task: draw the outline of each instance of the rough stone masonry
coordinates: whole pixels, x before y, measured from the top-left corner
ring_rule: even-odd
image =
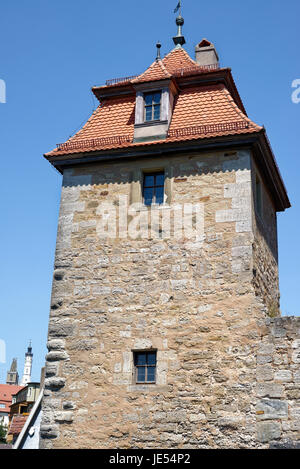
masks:
[[[279,303],[276,213],[269,191],[263,186],[263,211],[259,216],[255,209],[255,182],[258,171],[250,150],[242,149],[228,154],[223,152],[174,154],[158,159],[149,157],[119,162],[102,162],[64,169],[48,337],[48,349],[41,435],[41,448],[246,448],[298,447],[300,438],[300,318],[280,318]],[[202,202],[204,206],[204,236],[200,239],[161,239],[157,227],[157,236],[133,239],[119,236],[114,239],[100,239],[99,234],[99,206],[104,201],[117,208],[120,195],[126,195],[132,202],[139,200],[142,172],[162,168],[166,175],[166,203],[159,210],[167,211],[172,204]],[[157,350],[157,372],[155,384],[138,385],[134,379],[133,351]]]

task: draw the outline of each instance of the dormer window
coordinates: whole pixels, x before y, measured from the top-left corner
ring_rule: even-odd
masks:
[[[144,107],[145,111],[144,118],[145,122],[148,122],[160,120],[161,110],[161,91],[156,91],[158,92],[150,93],[145,93],[144,96]]]
[[[172,116],[174,98],[177,93],[177,89],[170,79],[165,79],[152,82],[141,83],[135,84],[136,96],[135,116],[134,135],[134,142],[143,142],[166,139]]]

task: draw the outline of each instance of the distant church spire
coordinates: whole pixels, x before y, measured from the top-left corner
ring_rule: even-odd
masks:
[[[177,36],[173,37],[173,39],[174,43],[177,48],[181,48],[186,42],[184,37],[182,34],[182,27],[184,24],[184,20],[181,14],[181,9],[182,5],[181,4],[181,0],[179,0],[178,4],[174,11],[175,14],[179,9],[179,14],[177,18],[176,19],[176,24],[178,29],[177,34]]]
[[[17,370],[17,359],[15,358],[13,358],[12,363],[10,369],[7,373],[7,377],[6,384],[13,385],[18,385],[19,376]]]
[[[32,349],[31,344],[31,340],[30,342],[27,351],[25,354],[25,358],[24,371],[21,383],[22,386],[26,386],[31,380],[32,363],[33,357]]]

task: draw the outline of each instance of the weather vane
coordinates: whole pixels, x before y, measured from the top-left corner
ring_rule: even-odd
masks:
[[[179,0],[179,1],[175,9],[174,8],[174,13],[178,13],[176,12],[179,11],[179,15],[181,16],[181,5],[182,7],[181,2],[181,0]]]
[[[174,8],[174,13],[177,13],[179,10],[179,14],[176,19],[176,24],[178,28],[177,35],[173,39],[174,42],[176,47],[179,48],[183,46],[186,42],[184,37],[182,33],[182,28],[184,24],[184,20],[182,16],[181,15],[181,10],[182,4],[181,0],[179,0],[179,1],[175,9]]]

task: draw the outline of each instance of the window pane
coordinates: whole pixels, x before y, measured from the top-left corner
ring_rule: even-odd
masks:
[[[156,363],[156,352],[149,352],[147,355],[147,364],[150,365],[155,365]]]
[[[137,382],[145,382],[145,367],[138,367],[137,370]]]
[[[144,186],[147,187],[151,186],[152,188],[154,185],[154,176],[152,175],[145,175],[144,182]]]
[[[155,380],[155,369],[156,367],[152,366],[154,367],[148,367],[147,370],[147,381],[150,382],[154,382]]]
[[[158,104],[159,105],[155,105],[154,108],[154,120],[159,120],[160,118],[160,105]]]
[[[155,190],[155,203],[158,204],[162,204],[164,201],[164,187],[156,187]]]
[[[146,365],[146,353],[136,353],[136,365]]]
[[[164,174],[157,174],[156,177],[156,185],[159,186],[163,186],[164,184]]]
[[[153,188],[144,188],[144,201],[145,205],[151,205],[153,200]]]
[[[159,92],[155,93],[153,95],[153,103],[156,104],[160,103],[161,99],[161,93]]]
[[[153,95],[151,94],[145,94],[144,98],[145,100],[145,104],[148,105],[152,105]]]
[[[152,106],[148,107],[146,107],[146,113],[145,120],[147,121],[151,121],[152,119]]]

